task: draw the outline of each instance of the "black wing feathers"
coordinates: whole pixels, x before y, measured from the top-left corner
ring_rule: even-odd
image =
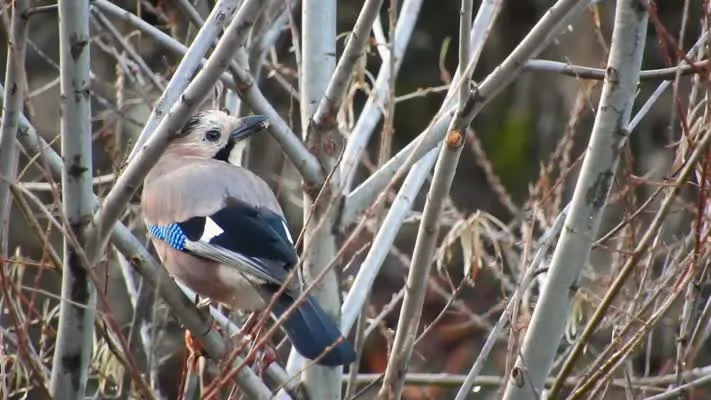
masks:
[[[194,241],[198,241],[201,237],[203,235],[206,219],[205,217],[193,217],[193,218],[178,224],[185,234],[189,240]]]
[[[249,257],[283,262],[292,265],[298,263],[298,257],[285,226],[283,218],[278,214],[268,209],[261,207],[255,207],[233,199],[228,206],[208,217],[224,231],[222,233],[212,238],[210,243]],[[199,240],[203,235],[206,223],[206,217],[195,217],[179,224],[188,238],[194,241]]]

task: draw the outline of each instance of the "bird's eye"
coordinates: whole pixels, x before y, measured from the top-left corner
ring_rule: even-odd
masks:
[[[217,130],[210,130],[205,133],[204,138],[209,141],[213,142],[219,140],[219,139],[221,135],[219,131]]]

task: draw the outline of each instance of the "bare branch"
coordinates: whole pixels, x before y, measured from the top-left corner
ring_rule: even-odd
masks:
[[[364,261],[353,285],[346,298],[343,308],[342,328],[347,331],[351,328],[367,297],[363,295],[370,291],[373,283],[403,221],[433,164],[435,159],[436,150],[432,149],[428,155],[414,165],[407,177],[388,213],[385,220],[377,234],[372,248]],[[485,33],[491,25],[493,18],[497,13],[496,8],[501,6],[495,2],[488,2],[482,7],[477,15],[478,22],[472,31],[478,34],[473,35],[476,39],[472,52],[479,52],[484,43],[486,37]],[[386,191],[382,191],[377,196],[375,204],[380,203],[385,195]]]
[[[621,0],[617,4],[611,51],[607,69],[607,75],[587,152],[581,170],[563,231],[556,247],[542,293],[536,306],[520,353],[505,392],[505,399],[514,399],[534,396],[542,390],[545,379],[550,369],[564,331],[572,298],[571,294],[582,269],[587,262],[615,174],[621,148],[627,133],[625,129],[630,118],[642,60],[647,27],[647,13],[636,0]]]
[[[551,394],[560,389],[560,382],[570,373],[582,350],[586,345],[604,317],[629,276],[649,247],[671,209],[676,198],[696,167],[697,163],[704,155],[711,142],[711,131],[706,130],[701,139],[697,142],[694,150],[688,158],[669,189],[654,218],[644,235],[639,241],[633,252],[609,287],[568,356],[558,376],[554,385],[551,389]],[[685,271],[683,278],[689,276],[689,271]],[[678,287],[685,286],[679,283]]]
[[[161,398],[158,386],[158,372],[157,363],[153,362],[154,358],[155,340],[151,335],[152,329],[148,318],[149,312],[146,308],[146,299],[150,298],[149,288],[153,289],[143,281],[136,281],[132,267],[126,258],[118,250],[114,250],[115,254],[133,311],[131,336],[129,338],[129,342],[132,346],[135,345],[135,340],[140,336],[141,345],[146,359],[144,363],[152,390],[156,393],[156,397]],[[123,382],[127,382],[126,377]],[[127,371],[123,373],[127,375]]]
[[[62,157],[68,162],[62,170],[62,194],[63,212],[69,225],[64,228],[77,237],[82,246],[86,244],[85,232],[94,209],[92,179],[93,168],[92,157],[92,138],[90,86],[90,52],[89,1],[62,0],[58,2],[59,12],[60,86],[61,96],[61,137]],[[61,297],[67,301],[61,301],[56,343],[52,367],[51,394],[56,399],[76,399],[84,397],[90,361],[92,356],[94,327],[96,308],[96,290],[90,277],[89,266],[82,264],[78,249],[73,244],[69,237],[64,236],[64,262],[62,278]]]
[[[5,99],[0,128],[0,259],[5,260],[8,254],[7,241],[9,234],[9,221],[11,204],[10,197],[10,185],[16,180],[18,154],[15,138],[19,131],[19,117],[22,112],[25,90],[25,62],[27,38],[27,26],[24,14],[28,7],[28,0],[21,0],[13,3],[11,25],[11,36],[7,52],[4,98]],[[0,260],[0,264],[5,262]]]
[[[318,131],[335,129],[336,115],[341,106],[357,62],[363,55],[371,28],[380,10],[383,0],[366,0],[362,7],[352,32],[349,37],[345,48],[329,82],[326,90],[312,118],[314,123],[309,128],[315,130],[314,134],[319,135]]]
[[[569,64],[562,62],[540,59],[527,61],[523,69],[530,72],[542,72],[557,73],[578,79],[605,80],[605,70],[601,69]],[[682,75],[697,74],[703,71],[709,63],[709,60],[703,60],[690,65],[685,62],[679,66],[641,71],[639,77],[640,81],[648,81],[659,80],[672,81],[677,74]]]
[[[653,105],[672,84],[672,80],[666,80],[661,83],[628,124],[627,129],[630,132],[634,131],[638,124],[651,109]],[[692,57],[695,52],[699,51],[706,43],[710,34],[706,30],[692,47],[686,54],[687,58]],[[677,67],[678,68],[688,64],[683,59]]]
[[[366,258],[347,297],[343,308],[344,316],[342,320],[342,326],[349,330],[363,306],[368,296],[363,295],[371,290],[372,285],[393,242],[411,206],[415,196],[419,191],[434,162],[437,151],[433,148],[428,155],[414,165],[400,190],[377,235],[374,244]],[[499,10],[501,4],[496,2],[483,3],[477,15],[476,22],[471,35],[476,40],[472,49],[472,54],[479,55],[485,41],[487,32]],[[376,199],[374,204],[381,203],[388,190],[373,195]],[[348,213],[349,209],[347,207],[344,212]],[[343,214],[344,218],[349,214]]]
[[[539,245],[533,260],[525,273],[517,290],[513,293],[505,310],[500,317],[497,323],[488,335],[484,344],[479,352],[475,361],[460,388],[456,396],[455,400],[465,400],[469,395],[486,360],[505,327],[510,326],[513,320],[517,303],[520,301],[521,295],[528,287],[530,283],[537,275],[539,267],[542,263],[547,254],[548,250],[560,233],[562,229],[570,207],[566,205],[566,208],[559,214],[551,227],[544,234],[539,242]]]
[[[655,400],[676,399],[683,395],[687,391],[701,385],[705,385],[711,381],[711,375],[707,375],[698,378],[692,381],[687,383],[668,390],[663,393],[657,395],[651,396],[646,398],[646,400]]]
[[[334,73],[336,50],[336,16],[337,2],[333,0],[303,0],[302,5],[302,48],[300,78],[300,107],[303,138],[310,150],[316,152],[322,171],[329,171],[336,161],[336,138],[333,132],[313,134],[309,131],[312,118],[319,103],[326,93],[329,77]],[[304,231],[304,245],[302,269],[306,283],[311,283],[330,263],[337,251],[336,239],[333,228],[336,220],[335,207],[328,207],[328,200],[315,205],[313,200],[323,184],[317,187],[307,187],[303,196],[304,204],[303,212],[305,224]],[[315,365],[307,369],[301,377],[311,398],[338,399],[342,395],[339,379],[343,367],[331,368]],[[331,270],[326,274],[313,291],[314,297],[334,321],[340,320],[340,295],[339,284],[335,271]],[[288,365],[299,358],[293,348]],[[310,222],[308,214],[312,214]]]
[[[405,383],[410,385],[460,386],[466,379],[465,375],[460,375],[444,373],[408,373],[405,377]],[[664,390],[663,387],[672,384],[676,381],[676,374],[672,373],[668,375],[633,378],[629,380],[621,378],[611,380],[612,385],[622,388],[631,385],[636,388],[651,390]],[[711,366],[705,366],[682,372],[682,378],[687,381],[693,379],[695,383],[689,387],[697,386],[702,378],[707,383],[711,377]],[[474,385],[495,388],[505,383],[503,377],[491,375],[483,375],[475,378]],[[362,384],[372,383],[382,378],[382,374],[357,374],[355,383]],[[566,378],[565,387],[571,387],[576,385],[582,380],[580,376]],[[660,394],[661,397],[649,397],[645,400],[656,400],[667,399],[676,397],[666,397]],[[547,379],[545,384],[549,385],[553,383],[553,379]],[[345,374],[342,379],[346,381],[349,377]],[[673,388],[671,392],[678,394]]]
[[[97,9],[93,7],[92,12],[97,21],[109,32],[120,49],[128,54],[138,66],[143,74],[147,77],[156,88],[161,91],[165,90],[165,85],[160,77],[152,71],[143,58],[136,51],[130,43],[120,34],[115,26]]]

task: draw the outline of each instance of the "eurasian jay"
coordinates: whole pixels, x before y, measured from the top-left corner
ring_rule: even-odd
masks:
[[[211,110],[199,113],[190,119],[176,137],[145,179],[141,202],[144,219],[152,236],[152,241],[163,264],[173,276],[200,295],[238,309],[252,311],[263,309],[282,285],[290,271],[298,262],[298,257],[281,208],[275,196],[266,183],[250,171],[239,165],[247,138],[265,125],[267,120],[264,116],[237,118],[220,111]],[[343,335],[313,297],[307,297],[285,321],[283,327],[297,351],[306,358],[315,359],[329,347],[334,346],[317,363],[335,367],[352,362],[356,356],[352,347],[346,340],[336,343]],[[276,318],[283,314],[301,294],[302,281],[297,275],[278,300],[272,312]]]

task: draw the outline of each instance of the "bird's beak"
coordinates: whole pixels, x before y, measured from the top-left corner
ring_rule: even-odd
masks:
[[[234,131],[229,135],[233,138],[239,140],[245,139],[264,128],[268,128],[269,124],[267,117],[260,115],[255,115],[242,118],[240,118],[240,126]]]

